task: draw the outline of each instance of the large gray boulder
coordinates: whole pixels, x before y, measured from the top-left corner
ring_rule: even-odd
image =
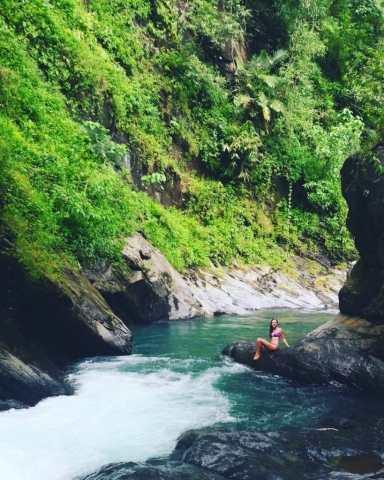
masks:
[[[86,476],[82,480],[122,480],[126,479],[149,480],[222,480],[226,479],[239,480],[293,480],[308,478],[319,480],[332,479],[352,479],[383,478],[384,471],[381,458],[384,453],[383,446],[383,432],[379,425],[372,424],[372,419],[363,415],[360,419],[343,418],[344,426],[327,422],[321,427],[308,425],[305,429],[285,429],[278,431],[232,431],[218,427],[209,427],[187,431],[179,437],[174,451],[169,458],[153,459],[141,464],[129,462],[108,465],[94,473]],[[364,471],[369,473],[360,474],[351,472]],[[357,469],[356,462],[361,462]],[[365,461],[366,465],[360,465]]]
[[[128,324],[191,318],[206,315],[200,303],[196,298],[184,279],[170,264],[161,253],[157,250],[138,233],[129,238],[121,253],[125,264],[118,266],[107,266],[99,269],[87,270],[87,274],[94,287],[101,293],[116,314]]]
[[[294,380],[303,381],[307,383],[334,384],[340,384],[382,396],[384,392],[384,358],[382,348],[384,337],[384,326],[378,326],[361,318],[338,315],[334,319],[319,327],[291,348],[287,348],[276,351],[269,351],[263,348],[260,360],[254,361],[255,346],[254,342],[242,341],[233,343],[225,347],[222,353],[232,358],[236,361],[250,366],[256,369],[287,377]]]

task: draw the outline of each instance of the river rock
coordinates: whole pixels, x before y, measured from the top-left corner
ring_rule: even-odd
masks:
[[[149,461],[144,464],[139,464],[131,462],[124,462],[117,464],[111,464],[90,475],[83,477],[83,480],[173,480],[222,480],[225,478],[215,474],[201,469],[195,466],[183,462],[155,460]]]
[[[109,308],[105,301],[84,275],[78,272],[64,272],[60,283],[47,277],[32,282],[17,261],[5,256],[0,256],[0,409],[19,408],[28,405],[34,405],[45,397],[73,393],[73,388],[67,382],[63,373],[69,362],[86,356],[129,354],[132,348],[132,335],[126,326]]]
[[[263,348],[261,357],[257,361],[253,360],[255,349],[255,342],[241,341],[233,343],[225,347],[222,354],[232,357],[236,361],[250,366],[255,369],[265,371],[308,383],[333,384],[341,384],[381,396],[384,392],[384,366],[382,348],[384,337],[384,326],[379,326],[360,318],[339,315],[313,331],[291,348],[287,348],[276,351],[269,351]]]
[[[141,464],[129,462],[109,465],[86,477],[82,480],[162,479],[167,480],[197,479],[272,480],[296,480],[300,478],[323,479],[331,478],[346,479],[381,478],[383,471],[381,457],[384,453],[382,440],[383,436],[381,425],[376,428],[372,424],[372,419],[362,415],[361,421],[354,425],[335,428],[329,426],[321,427],[309,426],[304,429],[288,428],[278,431],[261,431],[253,430],[237,432],[214,426],[188,431],[181,435],[172,454],[166,459],[154,459]],[[360,468],[354,462],[359,459],[364,465],[366,473],[362,475],[355,472]]]
[[[208,427],[186,432],[180,436],[171,458],[195,465],[205,470],[217,473],[225,478],[242,480],[265,479],[297,480],[299,478],[376,478],[379,473],[383,474],[382,456],[384,452],[382,425],[375,426],[374,419],[370,413],[363,413],[353,426],[331,427],[329,421],[325,420],[324,426],[312,426],[302,429],[290,427],[277,431],[261,431],[253,430],[236,432],[216,427]],[[363,476],[356,473],[356,467],[353,463],[355,458],[367,459],[367,469],[371,468],[371,473]],[[339,465],[344,465],[347,469]]]

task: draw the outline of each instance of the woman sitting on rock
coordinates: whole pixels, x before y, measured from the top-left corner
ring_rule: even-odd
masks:
[[[290,347],[285,337],[284,333],[282,329],[278,327],[278,320],[275,318],[270,321],[270,335],[271,341],[269,342],[264,339],[258,338],[256,342],[256,352],[253,360],[258,360],[261,355],[261,349],[263,345],[270,350],[279,350],[279,339],[281,338],[287,347]]]

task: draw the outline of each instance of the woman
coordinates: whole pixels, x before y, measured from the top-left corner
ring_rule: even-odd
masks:
[[[282,329],[278,327],[278,320],[275,318],[270,321],[270,335],[271,341],[269,342],[264,339],[258,338],[256,342],[256,352],[253,360],[257,360],[260,358],[262,345],[263,346],[270,350],[279,350],[279,339],[281,338],[287,347],[290,347],[285,337],[284,333]]]

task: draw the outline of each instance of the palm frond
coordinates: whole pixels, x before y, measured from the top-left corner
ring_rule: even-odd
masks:
[[[262,75],[261,77],[262,79],[269,87],[274,88],[279,84],[281,80],[278,76],[274,75]]]
[[[271,63],[270,59],[266,51],[262,50],[259,55],[254,55],[251,60],[249,64],[250,69],[256,73],[267,70],[269,70]]]
[[[257,102],[261,107],[266,106],[267,106],[269,102],[267,97],[266,96],[263,92],[260,92],[258,96],[258,100]]]
[[[271,63],[274,64],[278,63],[285,60],[288,56],[288,51],[281,49],[280,49],[276,51],[270,59]]]
[[[271,113],[269,107],[267,105],[263,105],[262,108],[263,117],[266,122],[269,122],[271,117]]]

